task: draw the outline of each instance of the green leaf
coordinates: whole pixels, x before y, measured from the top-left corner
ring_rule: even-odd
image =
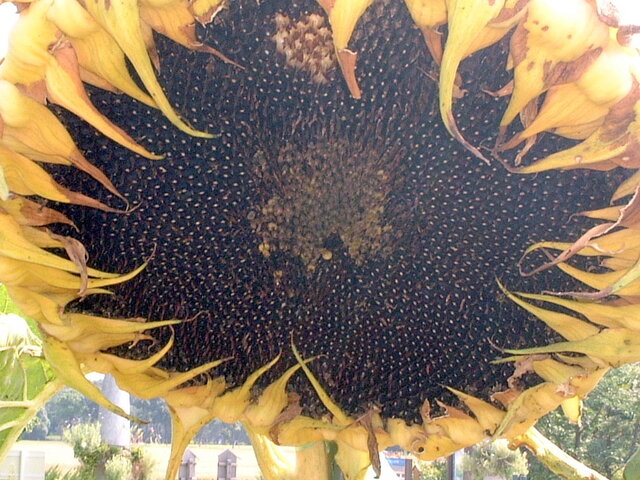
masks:
[[[640,447],[632,456],[627,463],[625,467],[623,472],[623,476],[624,480],[636,480],[640,479]]]
[[[2,460],[27,425],[44,405],[62,386],[56,379],[48,363],[42,353],[40,341],[37,336],[33,333],[24,319],[15,314],[0,315],[0,462]]]

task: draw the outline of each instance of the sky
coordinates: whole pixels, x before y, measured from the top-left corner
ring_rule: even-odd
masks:
[[[8,35],[17,18],[16,9],[14,5],[9,3],[0,4],[0,58],[4,57],[6,53]]]

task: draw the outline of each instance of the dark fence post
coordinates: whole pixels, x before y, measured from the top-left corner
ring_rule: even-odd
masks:
[[[412,459],[408,458],[405,461],[405,466],[404,479],[407,480],[413,480],[413,464]]]

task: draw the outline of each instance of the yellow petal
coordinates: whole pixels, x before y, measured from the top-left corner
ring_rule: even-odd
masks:
[[[243,421],[257,432],[259,427],[267,428],[271,426],[282,411],[288,404],[288,397],[286,391],[286,386],[291,377],[300,367],[300,365],[296,365],[288,369],[288,370],[274,382],[265,388],[258,398],[256,402],[248,406],[244,412]]]
[[[446,409],[446,415],[433,419],[425,424],[424,427],[427,434],[427,449],[428,447],[428,437],[433,434],[444,434],[456,444],[461,447],[472,445],[481,441],[487,437],[487,433],[483,429],[478,421],[460,410],[453,407],[442,404],[440,405]]]
[[[225,4],[224,0],[193,0],[190,4],[190,8],[196,20],[203,25],[210,23],[218,12],[223,8]]]
[[[153,322],[148,322],[132,320],[114,319],[82,314],[64,314],[64,326],[56,325],[45,325],[43,328],[51,335],[62,341],[67,342],[80,339],[87,336],[100,333],[105,334],[126,334],[137,333],[165,326],[174,325],[181,322],[178,320],[169,320]],[[173,343],[173,339],[169,340],[168,345]],[[122,362],[126,359],[120,359]]]
[[[29,241],[22,232],[24,227],[20,227],[16,221],[8,215],[0,213],[0,254],[13,259],[44,265],[70,272],[79,273],[78,268],[72,261],[61,258],[40,248]]]
[[[612,258],[607,258],[601,261],[600,265],[611,270],[627,270],[633,267],[636,261],[620,257],[610,257]]]
[[[111,123],[92,106],[80,78],[77,58],[71,47],[59,44],[53,51],[54,55],[50,54],[50,45],[55,44],[57,28],[46,16],[53,0],[38,0],[21,16],[17,27],[12,33],[12,43],[8,62],[4,62],[0,67],[0,77],[15,83],[30,84],[45,79],[48,98],[71,111],[87,121],[107,136],[135,152],[148,158],[159,158],[138,145],[123,131]]]
[[[10,150],[0,144],[0,165],[5,174],[5,178],[11,191],[19,195],[37,195],[54,201],[89,206],[107,211],[113,210],[100,202],[84,195],[67,189],[56,182],[48,172],[34,162],[24,156]]]
[[[176,388],[194,378],[223,363],[226,359],[206,363],[187,372],[175,373],[169,373],[168,377],[164,374],[160,374],[152,369],[142,373],[131,374],[114,371],[113,375],[120,388],[130,392],[142,399],[149,399],[166,396],[168,392]]]
[[[371,463],[369,452],[355,449],[341,442],[338,445],[338,450],[335,456],[335,460],[344,475],[345,480],[364,480],[367,472]]]
[[[130,60],[144,85],[158,107],[172,123],[184,132],[197,137],[211,138],[212,135],[193,129],[180,119],[173,109],[156,78],[151,60],[147,52],[147,48],[141,27],[139,8],[136,0],[118,0],[114,1],[96,0],[87,0],[84,5],[94,19],[115,39],[122,50]]]
[[[423,453],[425,449],[424,442],[426,439],[426,434],[423,428],[419,425],[413,425],[409,426],[404,420],[395,418],[387,419],[387,430],[391,438],[393,444],[398,446],[416,455]]]
[[[74,50],[69,46],[56,49],[54,55],[48,63],[45,76],[48,97],[54,102],[66,108],[86,121],[106,136],[130,150],[142,156],[152,159],[159,159],[163,156],[155,155],[139,145],[125,132],[111,122],[93,106],[86,92],[80,76],[78,61]]]
[[[519,395],[509,406],[506,414],[502,422],[494,434],[494,438],[500,437],[513,438],[524,433],[537,422],[539,418],[556,409],[565,398],[561,393],[558,393],[556,384],[546,382],[528,389]]]
[[[606,289],[610,289],[610,293],[615,293],[622,296],[633,296],[640,295],[640,282],[634,282],[637,278],[640,267],[637,262],[632,268],[624,270],[604,273],[600,274],[596,273],[586,272],[569,265],[561,263],[558,266],[561,270],[570,275],[574,278],[597,290],[602,291]]]
[[[116,42],[91,16],[76,0],[54,0],[47,13],[48,18],[68,37],[77,55],[83,80],[102,88],[106,87],[112,90],[121,91],[143,103],[155,108],[156,104],[151,97],[140,89],[129,74],[124,54]]]
[[[508,149],[525,139],[545,131],[550,131],[567,126],[574,127],[578,125],[589,124],[589,130],[588,135],[598,128],[609,110],[610,104],[597,104],[590,100],[584,92],[574,83],[553,87],[547,92],[544,102],[533,122],[503,147]]]
[[[361,92],[356,79],[355,70],[357,54],[348,49],[348,44],[357,23],[359,19],[374,0],[317,0],[325,9],[329,17],[329,21],[332,27],[333,39],[337,57],[346,82],[352,96],[357,99],[361,98]]]
[[[617,221],[620,215],[620,212],[622,208],[621,206],[612,206],[610,207],[602,208],[602,209],[586,211],[581,213],[581,215],[590,218],[594,219],[605,220],[613,222]]]
[[[564,400],[561,404],[562,409],[565,416],[570,422],[575,424],[579,424],[582,416],[583,402],[581,398],[576,396]]]
[[[51,337],[45,336],[43,343],[43,351],[53,370],[56,375],[64,384],[77,390],[85,396],[96,403],[114,413],[137,423],[144,423],[135,417],[128,414],[123,410],[109,401],[96,386],[86,379],[74,354],[65,343]]]
[[[59,223],[66,224],[75,228],[76,226],[70,219],[63,214],[57,211],[25,198],[17,195],[5,201],[0,200],[0,208],[12,216],[19,225],[36,226],[46,226],[55,223]]]
[[[331,475],[331,466],[327,446],[325,442],[317,442],[296,450],[295,465],[295,479],[304,478],[308,480],[328,480]]]
[[[40,322],[47,322],[53,324],[64,325],[60,315],[59,304],[46,296],[21,287],[16,287],[8,285],[6,287],[10,297],[16,304],[22,313],[28,317]]]
[[[259,433],[247,425],[245,429],[249,437],[255,453],[262,476],[266,480],[296,480],[295,471],[295,462],[291,462],[281,450],[280,447],[272,442],[267,435]],[[314,471],[305,472],[305,478],[314,478]]]
[[[633,175],[626,179],[616,190],[612,196],[611,202],[618,200],[626,196],[633,194],[640,183],[640,171],[636,171]]]
[[[500,283],[499,285],[503,293],[515,303],[534,315],[548,326],[565,338],[571,340],[579,340],[595,334],[600,330],[597,327],[588,323],[566,314],[541,308],[524,301],[505,289]]]
[[[640,361],[640,337],[637,332],[627,329],[618,328],[614,329],[606,329],[597,334],[582,340],[569,342],[561,342],[546,346],[515,350],[509,349],[504,350],[509,353],[521,355],[527,355],[543,353],[561,353],[568,352],[581,353],[604,361],[614,367],[629,363]]]
[[[522,293],[521,296],[535,300],[543,301],[555,304],[572,310],[584,316],[592,323],[613,328],[621,327],[640,331],[640,305],[635,304],[623,305],[611,305],[600,302],[596,302],[573,300],[547,295],[526,294]]]
[[[91,164],[83,157],[65,128],[50,110],[32,99],[25,96],[13,84],[0,79],[0,115],[3,121],[3,135],[0,142],[10,149],[38,161],[67,165],[73,165],[89,174],[114,194],[122,197],[108,178],[97,168]]]
[[[31,288],[37,291],[45,292],[51,287],[54,289],[68,289],[76,292],[80,289],[82,282],[80,276],[68,272],[57,268],[23,261],[11,258],[0,257],[0,276],[5,284]],[[88,279],[88,288],[93,289],[119,284],[125,282],[138,275],[145,267],[144,263],[142,266],[125,275],[101,279]]]
[[[0,65],[0,78],[15,84],[19,83],[29,85],[42,79],[49,57],[49,46],[56,42],[56,27],[46,19],[46,12],[52,0],[38,0],[30,3],[29,8],[22,12],[15,26],[11,32],[7,54],[4,60]]]
[[[251,397],[251,390],[259,378],[271,368],[280,359],[280,354],[271,361],[248,376],[243,385],[228,392],[216,399],[211,409],[212,414],[217,418],[226,423],[234,423],[240,420],[243,413],[250,403]]]
[[[545,358],[541,360],[533,360],[532,363],[533,371],[546,381],[558,384],[563,384],[571,381],[574,377],[583,376],[587,373],[583,368],[575,365],[569,365],[550,358]]]
[[[634,84],[632,72],[633,66],[638,60],[638,52],[621,46],[615,41],[611,40],[597,57],[575,80],[549,88],[540,111],[533,122],[502,148],[508,149],[527,138],[546,130],[574,138],[585,138],[593,133],[602,123],[610,108],[630,93]],[[616,75],[610,75],[615,71]]]
[[[574,67],[579,71],[589,64],[600,52],[596,49],[605,47],[609,40],[609,31],[607,26],[599,20],[595,7],[585,0],[564,0],[560,3],[553,0],[530,0],[525,21],[518,26],[511,40],[511,55],[514,65],[514,90],[509,104],[501,121],[502,127],[510,124],[529,102],[540,95],[550,86],[558,82],[554,77],[562,75],[567,76],[569,70]],[[582,56],[584,62],[571,63],[578,61]]]
[[[224,378],[210,379],[205,385],[189,387],[171,391],[166,394],[165,399],[172,419],[172,439],[171,452],[165,478],[169,480],[174,480],[178,473],[184,452],[190,442],[204,426],[210,422],[214,417],[209,410],[214,399],[226,389]]]
[[[454,85],[459,66],[470,46],[478,37],[483,29],[499,14],[505,4],[505,0],[449,0],[447,4],[448,8],[448,35],[443,55],[439,85],[440,111],[444,123],[450,134],[476,156],[484,161],[489,163],[479,150],[466,141],[458,129],[452,109]]]
[[[300,415],[290,421],[278,426],[274,436],[278,444],[293,446],[303,446],[313,442],[328,440],[332,441],[336,439],[338,434],[343,428],[337,425]]]
[[[627,96],[611,108],[601,127],[591,134],[587,139],[575,146],[550,155],[537,162],[518,170],[523,173],[532,173],[554,169],[590,168],[604,170],[608,170],[620,165],[628,167],[634,167],[637,160],[635,153],[639,147],[638,140],[640,133],[640,121],[637,120],[640,113],[640,101],[638,101],[638,87],[636,86]]]
[[[447,20],[447,6],[445,0],[405,0],[405,3],[415,23],[422,32],[429,50],[434,60],[438,65],[441,63],[443,51],[442,44],[442,36],[437,30],[438,27],[445,24]]]
[[[121,358],[114,355],[100,352],[96,353],[82,354],[76,353],[78,360],[92,370],[105,374],[110,374],[117,370],[123,374],[142,374],[149,371],[152,367],[164,357],[172,347],[174,338],[172,336],[165,346],[157,352],[146,359],[136,360]],[[165,379],[171,377],[167,372],[163,375]]]
[[[460,391],[451,388],[447,388],[452,392],[472,411],[482,429],[490,435],[495,431],[505,415],[505,412],[492,405],[477,398]]]
[[[294,344],[292,342],[292,350],[296,359],[300,365],[323,404],[335,418],[335,423],[342,426],[346,426],[352,423],[353,421],[330,397],[305,363]]]

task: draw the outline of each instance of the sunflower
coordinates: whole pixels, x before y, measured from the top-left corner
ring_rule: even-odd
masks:
[[[326,442],[336,444],[335,461],[348,479],[361,479],[370,466],[379,471],[378,451],[396,444],[422,459],[434,459],[489,438],[505,438],[542,454],[548,446],[533,427],[538,419],[559,406],[574,423],[580,420],[581,402],[610,368],[640,360],[639,132],[640,64],[633,40],[638,28],[613,3],[588,0],[269,0],[37,0],[20,4],[20,19],[11,34],[9,51],[0,68],[0,279],[24,313],[39,323],[45,355],[59,380],[123,416],[83,375],[91,371],[112,374],[120,387],[141,398],[163,397],[173,418],[173,446],[167,478],[174,478],[186,445],[209,421],[242,422],[250,435],[265,478],[322,478],[327,472]],[[295,469],[278,456],[280,445],[300,447]]]

